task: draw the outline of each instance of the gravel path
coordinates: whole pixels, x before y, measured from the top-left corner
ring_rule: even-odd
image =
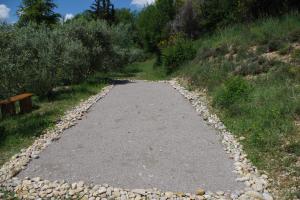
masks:
[[[198,188],[214,191],[238,190],[244,187],[243,183],[239,183],[235,181],[236,176],[233,172],[233,163],[223,149],[218,137],[213,129],[207,126],[188,101],[168,84],[137,81],[138,82],[118,85],[101,101],[92,107],[90,111],[76,126],[65,131],[61,139],[49,146],[40,154],[40,158],[30,162],[27,168],[20,173],[18,177],[40,177],[50,180],[85,181],[89,183],[100,184],[106,183],[113,186],[131,189],[140,188],[157,188],[167,191],[175,191],[194,192]]]

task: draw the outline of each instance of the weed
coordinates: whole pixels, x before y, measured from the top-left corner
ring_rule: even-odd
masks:
[[[228,79],[223,86],[218,89],[214,97],[214,102],[213,104],[221,108],[226,108],[228,109],[233,107],[231,106],[241,101],[246,101],[248,98],[251,91],[251,88],[249,84],[245,80],[238,76],[235,76]]]
[[[269,45],[259,45],[257,48],[257,54],[261,54],[266,53],[269,51],[268,46]]]
[[[300,49],[298,49],[294,50],[294,52],[292,54],[292,58],[294,62],[300,63]]]
[[[300,156],[300,142],[295,142],[291,144],[289,144],[289,145],[285,147],[286,152],[291,154],[295,154],[296,156]]]
[[[5,191],[0,189],[0,193],[3,193],[3,195],[4,196],[0,197],[6,200],[18,200],[18,198],[14,196],[16,195],[12,192]]]
[[[268,52],[273,52],[279,50],[281,47],[282,49],[283,43],[281,40],[277,39],[272,39],[274,40],[270,40],[268,43]]]
[[[300,29],[296,29],[296,30],[291,31],[288,36],[288,39],[292,42],[299,42],[300,40]]]
[[[286,55],[291,53],[292,52],[292,48],[290,44],[283,44],[283,45],[279,50],[279,54],[282,55]]]

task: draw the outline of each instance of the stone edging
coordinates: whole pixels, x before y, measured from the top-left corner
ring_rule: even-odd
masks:
[[[179,80],[173,79],[175,80],[169,81],[171,86],[184,96],[187,100],[188,99],[199,114],[204,120],[210,126],[217,130],[222,139],[222,143],[226,152],[227,152],[234,161],[235,170],[233,171],[240,177],[235,180],[240,182],[244,182],[246,187],[242,193],[232,193],[231,196],[232,199],[263,199],[270,200],[274,198],[271,195],[268,190],[269,184],[269,180],[267,175],[261,174],[255,166],[247,158],[247,154],[243,151],[243,147],[238,141],[233,134],[228,131],[225,126],[221,121],[216,114],[212,114],[209,109],[207,97],[205,93],[201,92],[189,91],[180,85]],[[245,138],[239,138],[242,140]]]
[[[268,191],[268,177],[260,174],[247,158],[243,151],[241,146],[232,134],[228,132],[223,124],[216,115],[210,114],[204,95],[186,90],[175,80],[170,81],[162,81],[160,82],[168,83],[190,101],[197,111],[209,125],[217,129],[220,133],[226,152],[230,154],[235,162],[235,172],[241,176],[236,181],[245,182],[246,186],[245,190],[241,191],[237,191],[230,194],[221,191],[216,193],[206,192],[201,189],[197,190],[195,194],[176,192],[178,193],[168,192],[162,192],[155,188],[147,190],[142,189],[128,190],[117,188],[113,188],[106,184],[102,185],[88,185],[81,181],[76,183],[68,183],[64,181],[57,181],[51,182],[47,180],[43,180],[38,177],[30,179],[28,178],[21,180],[15,176],[22,170],[26,168],[31,159],[37,159],[41,151],[54,141],[59,140],[65,130],[75,125],[89,109],[93,105],[98,101],[107,95],[107,93],[114,87],[111,85],[106,87],[98,94],[91,97],[87,100],[81,103],[72,110],[67,112],[63,118],[58,122],[54,128],[46,131],[44,135],[40,136],[29,148],[23,150],[18,154],[12,157],[10,161],[3,165],[0,171],[0,187],[4,188],[9,191],[15,192],[17,197],[24,199],[71,199],[94,200],[99,200],[118,199],[122,200],[131,199],[137,200],[144,199],[199,199],[197,200],[206,199],[262,199],[271,200],[272,198]]]

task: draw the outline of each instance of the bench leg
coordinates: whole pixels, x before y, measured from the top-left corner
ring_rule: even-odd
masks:
[[[16,115],[16,111],[15,104],[13,103],[9,103],[7,104],[3,104],[1,107],[2,116],[4,117],[7,116]]]
[[[5,117],[5,110],[4,105],[1,105],[1,111],[2,117]]]
[[[20,111],[23,115],[23,113],[27,113],[31,112],[32,108],[32,102],[31,97],[27,98],[26,98],[22,100],[20,100]]]

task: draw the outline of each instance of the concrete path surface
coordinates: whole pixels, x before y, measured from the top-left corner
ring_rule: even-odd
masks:
[[[153,83],[138,81],[138,82],[118,85],[103,99],[96,104],[79,124],[65,132],[60,140],[52,144],[40,154],[40,158],[30,162],[27,169],[20,173],[18,177],[39,177],[50,180],[84,181],[88,183],[101,184],[106,183],[114,187],[119,187],[128,189],[145,188],[158,188],[164,191],[174,191],[193,192],[198,188],[203,188],[214,192],[220,190],[224,191],[244,188],[235,181],[236,176],[233,172],[233,163],[223,149],[218,137],[213,129],[207,126],[188,101],[169,85],[165,83]]]

